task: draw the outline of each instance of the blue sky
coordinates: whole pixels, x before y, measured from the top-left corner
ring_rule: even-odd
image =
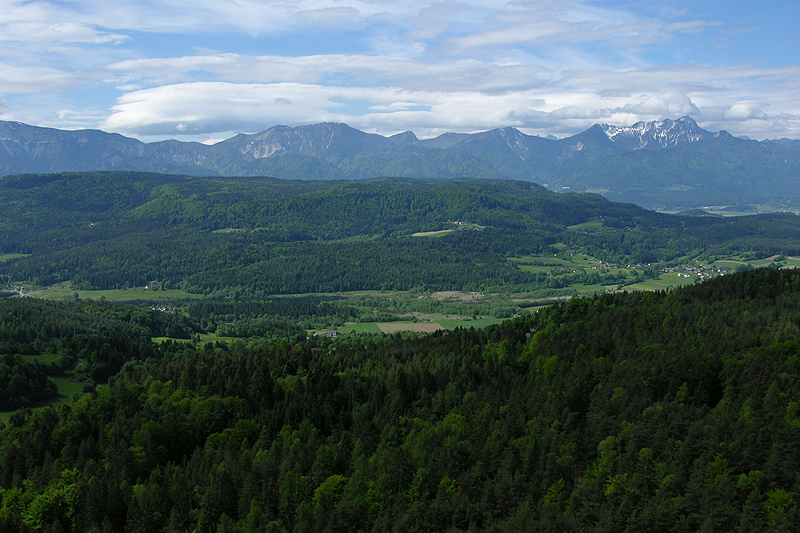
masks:
[[[800,138],[800,8],[796,2],[689,1],[541,1],[301,0],[297,1],[219,0],[75,0],[71,2],[0,0],[0,119],[66,129],[96,128],[150,141],[170,138],[211,142],[240,133],[254,133],[279,124],[293,126],[328,121],[343,122],[362,130],[386,135],[411,130],[424,139],[447,131],[470,132],[513,126],[528,134],[568,136],[601,122],[624,126],[640,121],[691,116],[705,129],[757,138]]]

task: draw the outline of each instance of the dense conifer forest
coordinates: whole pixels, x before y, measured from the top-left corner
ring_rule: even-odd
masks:
[[[104,309],[100,314],[128,325],[113,332],[128,341],[123,367],[107,384],[92,387],[74,403],[16,413],[0,432],[0,531],[11,533],[41,531],[87,532],[432,531],[786,531],[796,531],[800,513],[800,271],[751,270],[668,292],[611,294],[575,299],[482,330],[462,329],[428,335],[404,334],[327,339],[259,340],[207,344],[199,350],[186,341],[155,345],[141,340],[142,328],[192,328],[192,324],[164,314],[163,323],[150,322],[147,312]],[[15,357],[31,348],[53,350],[106,331],[102,321],[82,331],[33,322],[31,338],[20,324],[3,333],[3,357]],[[61,303],[65,317],[96,312],[86,303]],[[2,314],[46,312],[35,306],[21,311],[4,308]],[[234,309],[206,310],[209,317]]]
[[[734,218],[678,217],[648,211],[633,205],[612,203],[596,194],[556,194],[530,182],[466,179],[451,180],[386,178],[353,182],[290,181],[267,178],[201,178],[130,172],[90,172],[9,176],[0,179],[0,254],[16,254],[14,258],[0,263],[0,279],[46,286],[67,281],[79,289],[117,289],[157,282],[160,286],[223,298],[262,299],[271,295],[366,290],[409,290],[418,286],[436,290],[493,290],[499,287],[546,288],[552,284],[545,276],[521,270],[509,257],[560,252],[559,246],[582,249],[605,261],[633,264],[668,262],[680,257],[747,252],[765,257],[774,254],[800,255],[800,217],[787,214],[768,214]],[[600,220],[602,231],[569,231],[571,225]],[[453,230],[437,238],[416,238],[415,233]]]

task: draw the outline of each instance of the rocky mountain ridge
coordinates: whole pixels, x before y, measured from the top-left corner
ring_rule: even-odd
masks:
[[[649,122],[639,122],[629,127],[620,127],[606,124],[600,125],[603,130],[613,142],[629,150],[667,148],[699,141],[708,138],[714,134],[699,127],[693,119],[685,116],[674,121],[669,119]]]
[[[509,127],[471,134],[447,133],[431,139],[420,139],[411,131],[387,137],[367,133],[340,123],[322,123],[295,127],[275,126],[257,134],[240,134],[213,145],[172,140],[149,143],[96,130],[67,131],[0,121],[0,175],[98,170],[134,170],[198,176],[269,176],[290,179],[362,179],[383,176],[432,178],[468,177],[535,181],[558,191],[599,192],[612,200],[633,202],[651,208],[689,208],[719,204],[800,202],[800,141],[782,140],[761,142],[735,138],[724,132],[710,132],[700,128],[690,116],[672,120],[641,122],[628,127],[599,124],[571,137],[554,139],[528,135]]]

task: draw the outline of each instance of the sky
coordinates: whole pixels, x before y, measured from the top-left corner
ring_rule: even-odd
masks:
[[[579,133],[600,122],[624,127],[642,121],[693,117],[702,128],[758,139],[800,138],[800,3],[795,1],[685,0],[622,1],[372,0],[101,0],[44,1],[0,0],[0,119],[63,129],[98,129],[150,141],[169,139],[215,142],[240,133],[256,133],[277,125],[295,126],[339,121],[364,131],[388,135],[411,130],[423,139],[447,132],[475,132],[510,126],[528,134],[563,137]]]

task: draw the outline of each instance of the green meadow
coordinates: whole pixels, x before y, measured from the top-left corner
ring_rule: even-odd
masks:
[[[8,253],[10,254],[0,254],[0,262],[5,262],[10,260],[20,258],[27,257],[31,254],[29,254]]]
[[[689,274],[689,278],[674,272],[661,274],[658,279],[651,279],[624,287],[624,289],[649,291],[670,290],[682,286],[694,284],[698,278],[696,274]]]
[[[491,325],[500,323],[505,319],[492,317],[481,317],[477,318],[467,317],[454,317],[449,315],[435,314],[424,314],[416,321],[401,321],[391,322],[390,324],[399,331],[414,331],[416,327],[428,324],[438,324],[447,330],[453,330],[461,327],[466,328],[482,328]],[[337,334],[384,334],[377,323],[350,323],[336,328]],[[328,330],[316,330],[309,332],[310,336],[316,333],[324,333]]]
[[[27,362],[32,362],[34,361],[44,363],[50,363],[55,362],[59,359],[60,355],[56,354],[40,354],[36,355],[19,355],[23,360]]]
[[[75,382],[63,377],[51,377],[50,379],[58,386],[58,395],[54,398],[43,402],[39,402],[33,405],[34,408],[40,408],[72,401],[73,396],[77,393],[81,393],[83,389],[83,383]],[[4,411],[0,412],[0,423],[8,423],[10,418],[17,410],[12,411]],[[34,356],[38,358],[43,356]]]
[[[593,220],[582,223],[570,226],[566,229],[573,231],[579,231],[592,232],[600,230],[603,226],[603,220]]]
[[[76,293],[80,299],[103,299],[120,302],[142,300],[165,300],[198,299],[203,296],[176,289],[161,289],[157,290],[140,287],[124,289],[92,290],[81,290],[69,289],[62,285],[49,287],[32,291],[28,295],[46,299],[72,299]]]

